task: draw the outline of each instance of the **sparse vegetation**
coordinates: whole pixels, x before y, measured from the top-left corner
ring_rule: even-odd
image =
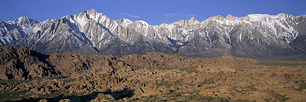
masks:
[[[289,99],[291,99],[285,96],[287,95],[283,95],[273,92],[275,91],[269,90],[267,92],[271,93],[274,98],[278,101],[284,102],[288,100]]]
[[[299,86],[299,88],[293,90],[299,91],[303,91],[302,90],[306,89],[306,80],[300,80],[301,85],[300,83]]]
[[[156,70],[171,70],[171,68],[158,67],[157,66]]]
[[[185,71],[189,73],[193,73],[192,72],[196,73],[200,72],[196,69],[198,67],[194,66],[193,67],[189,67],[179,68],[180,71]]]
[[[11,79],[13,80],[0,80],[1,85],[2,84],[6,84],[19,83],[28,82],[28,80],[15,80]]]
[[[306,89],[306,80],[298,80],[294,82],[299,83],[298,88],[293,86],[288,87],[284,87],[284,88],[297,91],[304,91],[302,90]]]
[[[76,81],[76,78],[71,78],[63,80],[64,82],[68,82],[67,83]]]
[[[6,90],[1,90],[0,93],[1,91],[0,96],[0,101],[2,102],[6,101],[10,101],[21,100],[23,98],[27,98],[31,95],[30,94],[26,95],[21,95],[24,94],[28,91],[24,90],[20,91]]]
[[[202,83],[205,84],[215,84],[215,82],[211,79],[204,79],[206,80]]]
[[[306,65],[306,62],[298,61],[260,61],[262,62],[258,63],[258,65],[273,66],[295,66]]]

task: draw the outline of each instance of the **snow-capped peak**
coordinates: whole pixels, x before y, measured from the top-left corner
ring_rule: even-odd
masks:
[[[148,24],[148,23],[142,20],[138,20],[135,22],[139,22],[143,24]]]
[[[191,24],[196,24],[200,22],[194,17],[192,17],[189,21],[188,19],[188,23]]]
[[[221,16],[217,16],[211,17],[204,21],[203,22],[211,21],[215,21],[221,24],[231,25],[232,24],[244,23],[248,23],[260,21],[264,21],[265,19],[282,20],[286,19],[287,18],[292,16],[293,15],[282,14],[282,13],[277,15],[261,14],[250,14],[244,17],[234,17],[231,15],[226,16],[226,18],[225,18]]]
[[[148,27],[150,25],[148,23],[142,20],[138,20],[133,23],[139,23],[143,25],[144,27]]]
[[[132,23],[132,21],[128,19],[122,18],[118,20],[116,20],[116,23],[120,24],[124,26],[126,26]]]
[[[275,15],[263,14],[250,14],[246,16],[249,17],[250,17],[250,21],[260,21],[264,18],[269,17],[275,17]]]
[[[230,14],[228,15],[227,15],[225,19],[230,21],[234,21],[239,17],[234,17]]]
[[[16,19],[11,23],[16,24],[17,24],[17,25],[23,22],[26,22],[30,19],[26,16],[21,16],[23,17],[18,17],[20,18]]]
[[[86,14],[94,14],[98,12],[94,9],[88,9],[90,10],[84,10],[88,13]]]
[[[30,19],[26,16],[22,16],[17,19],[16,20],[20,21]]]
[[[66,18],[70,20],[71,23],[75,23],[80,30],[82,31],[83,27],[86,25],[89,20],[94,20],[99,23],[104,22],[102,21],[106,21],[106,19],[110,19],[101,13],[99,13],[94,9],[90,9],[88,10],[84,10],[77,14],[73,15],[65,16]]]

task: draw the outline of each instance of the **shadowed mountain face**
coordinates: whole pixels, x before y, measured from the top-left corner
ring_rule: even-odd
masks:
[[[65,16],[57,19],[49,19],[40,23],[27,17],[21,17],[13,21],[0,21],[0,44],[12,45],[16,48],[23,46],[34,49],[39,52],[47,54],[50,53],[71,53],[69,54],[79,53],[85,55],[109,55],[122,56],[132,54],[147,54],[153,51],[158,52],[163,52],[169,54],[176,54],[188,57],[213,57],[225,55],[230,55],[257,58],[269,58],[279,56],[288,56],[305,54],[306,49],[305,42],[306,33],[305,29],[306,23],[306,15],[294,16],[287,14],[270,15],[262,14],[251,14],[244,17],[234,17],[229,15],[225,18],[221,16],[211,17],[199,23],[194,17],[189,20],[182,20],[168,24],[164,24],[152,26],[141,20],[132,22],[131,20],[125,19],[113,20],[102,14],[97,12],[93,9],[83,11],[78,14]]]

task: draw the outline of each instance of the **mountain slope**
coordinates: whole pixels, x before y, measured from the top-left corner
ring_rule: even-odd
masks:
[[[122,18],[118,20],[113,20],[102,14],[97,12],[93,9],[85,10],[75,15],[70,15],[55,19],[49,19],[43,22],[38,22],[27,17],[21,17],[13,21],[0,21],[0,44],[4,44],[11,45],[17,48],[24,46],[31,48],[43,53],[79,53],[87,55],[92,55],[99,54],[106,55],[110,54],[120,56],[131,54],[146,54],[155,51],[163,52],[169,54],[177,54],[186,56],[205,57],[214,57],[224,55],[231,55],[257,58],[280,56],[285,56],[297,55],[306,53],[305,39],[306,15],[297,16],[293,16],[289,14],[267,15],[268,14],[251,14],[244,17],[233,17],[231,14],[226,17],[219,16],[211,17],[201,22],[192,17],[190,20],[182,20],[168,24],[157,25],[153,26],[142,20],[134,21]]]

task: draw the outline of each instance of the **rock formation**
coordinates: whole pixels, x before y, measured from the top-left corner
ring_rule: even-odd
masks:
[[[101,101],[172,101],[176,100],[181,101],[274,101],[305,101],[306,91],[306,73],[304,69],[306,68],[306,62],[302,61],[259,61],[252,59],[235,57],[230,55],[215,58],[197,59],[188,59],[184,57],[175,55],[174,56],[158,52],[154,52],[142,55],[135,54],[122,57],[93,55],[91,56],[86,56],[78,54],[56,54],[56,53],[45,55],[28,48],[22,47],[17,50],[10,46],[4,45],[0,45],[0,57],[1,67],[0,101],[66,101],[77,102],[90,101],[94,102]]]

